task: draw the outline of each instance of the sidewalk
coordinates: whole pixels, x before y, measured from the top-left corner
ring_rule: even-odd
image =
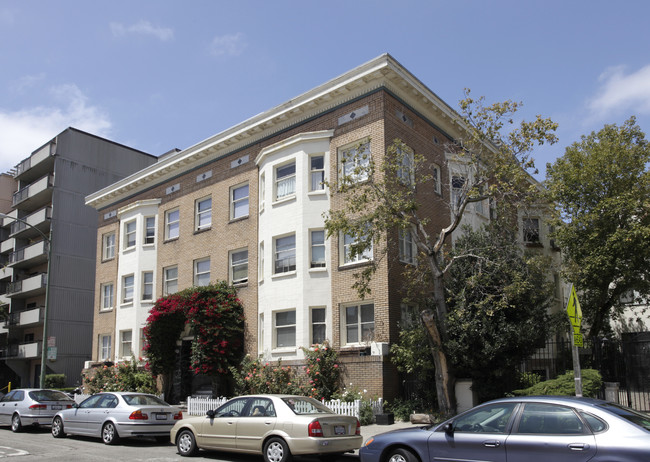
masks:
[[[369,438],[378,434],[387,432],[398,429],[405,428],[410,428],[423,426],[423,424],[413,424],[409,422],[395,421],[395,423],[390,425],[380,425],[374,424],[365,426],[361,426],[361,433],[364,442]]]

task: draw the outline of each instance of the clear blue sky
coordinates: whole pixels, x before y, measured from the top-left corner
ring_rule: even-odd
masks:
[[[635,114],[641,127],[650,137],[650,1],[642,0],[613,2],[600,0],[490,1],[486,0],[372,1],[366,0],[292,1],[200,0],[176,1],[0,0],[0,172],[9,169],[66,127],[73,126],[158,156],[173,148],[185,148],[286,101],[387,51],[453,108],[468,86],[474,95],[484,95],[489,102],[511,99],[524,102],[523,118],[530,119],[537,113],[559,122],[559,143],[536,154],[540,169],[563,153],[566,146],[607,123],[620,123]]]

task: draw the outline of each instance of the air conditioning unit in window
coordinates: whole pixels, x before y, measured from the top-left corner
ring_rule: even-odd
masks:
[[[371,356],[384,356],[388,355],[389,351],[389,344],[386,342],[371,342]]]

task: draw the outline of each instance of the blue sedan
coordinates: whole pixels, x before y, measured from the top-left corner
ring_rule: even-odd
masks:
[[[415,427],[381,434],[367,440],[359,452],[361,462],[417,462],[440,461],[487,462],[650,462],[650,415],[614,403],[587,398],[539,396],[498,399],[478,406],[443,423],[427,427]]]

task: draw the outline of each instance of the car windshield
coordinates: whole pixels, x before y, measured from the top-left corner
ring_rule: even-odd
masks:
[[[29,392],[30,399],[31,398],[34,400],[39,402],[44,401],[74,401],[69,396],[62,392],[54,390],[37,390]]]
[[[162,400],[152,395],[123,395],[124,401],[129,405],[134,406],[149,405],[164,406],[168,406],[168,404]]]
[[[638,426],[650,431],[650,414],[639,412],[627,407],[612,403],[606,403],[599,406],[629,421]]]
[[[291,397],[289,398],[283,398],[283,400],[295,414],[300,415],[315,414],[328,413],[332,413],[332,411],[318,401],[312,398]]]

